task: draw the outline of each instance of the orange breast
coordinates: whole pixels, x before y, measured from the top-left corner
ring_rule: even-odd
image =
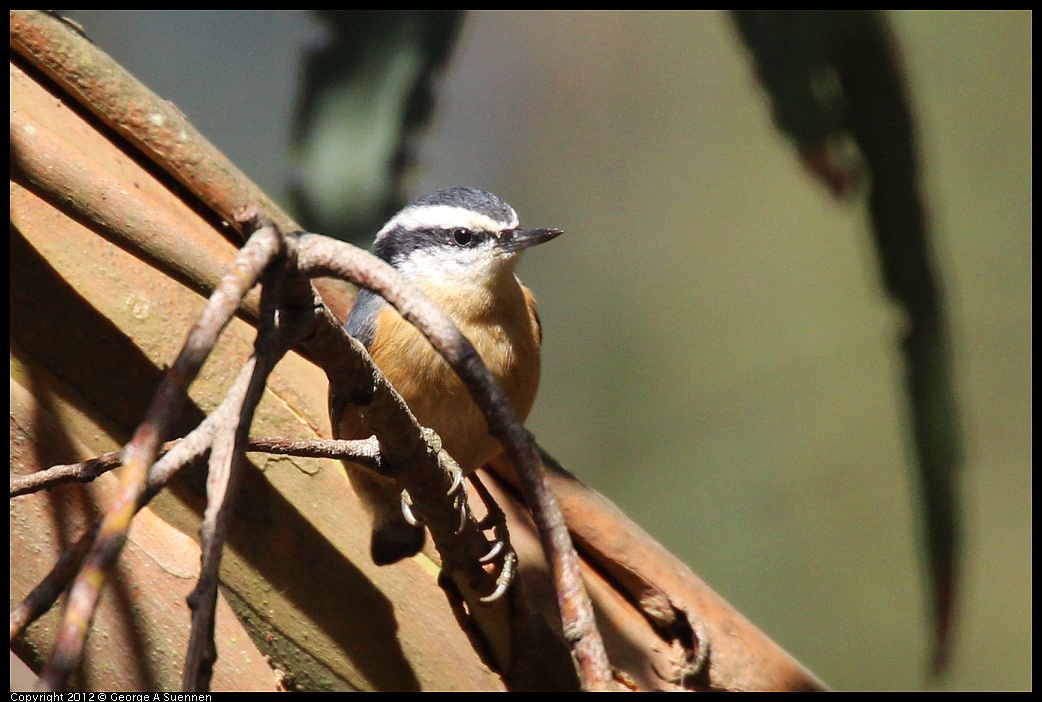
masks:
[[[503,450],[488,433],[486,421],[458,377],[427,341],[391,307],[384,307],[379,314],[377,333],[369,350],[375,362],[413,410],[421,424],[431,427],[439,434],[446,449],[459,463],[465,472],[471,472]],[[450,304],[442,306],[467,338],[473,343],[486,364],[499,381],[522,421],[526,419],[534,402],[540,374],[540,329],[533,294],[517,282],[516,290],[497,297],[498,303],[476,314],[463,314]]]

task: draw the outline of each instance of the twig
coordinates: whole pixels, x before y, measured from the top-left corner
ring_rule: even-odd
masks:
[[[270,437],[249,438],[245,451],[313,458],[326,458],[336,460],[348,460],[378,471],[381,467],[379,443],[375,437],[357,440],[327,439],[286,439]],[[10,497],[16,497],[54,488],[70,482],[91,482],[101,475],[121,466],[121,452],[115,450],[78,463],[57,465],[28,475],[18,475],[10,477]],[[172,440],[161,445],[157,455],[163,456],[183,440]]]
[[[277,303],[283,271],[277,259],[266,269],[262,278],[261,315],[254,355],[255,362],[246,393],[232,417],[218,425],[211,450],[207,483],[207,504],[200,530],[201,544],[201,570],[197,586],[187,599],[192,612],[191,634],[183,674],[182,689],[187,692],[204,692],[209,690],[217,649],[213,638],[215,623],[220,563],[230,523],[241,465],[245,458],[244,447],[257,405],[262,397],[269,374],[286,351],[285,337],[276,327]]]
[[[327,439],[296,440],[261,437],[250,438],[246,451],[314,458],[325,458],[337,460],[346,460],[363,465],[379,472],[381,468],[380,444],[375,436],[366,439],[353,440]]]
[[[54,488],[70,482],[91,482],[101,475],[121,466],[121,452],[113,451],[78,463],[58,465],[27,475],[13,475],[10,479],[10,498],[16,497]],[[166,442],[159,448],[159,455],[165,454],[176,442]]]

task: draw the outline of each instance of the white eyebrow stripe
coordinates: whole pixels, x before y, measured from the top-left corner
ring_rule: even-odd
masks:
[[[510,222],[502,222],[480,213],[461,207],[445,205],[429,205],[418,207],[410,207],[400,212],[388,222],[377,235],[377,240],[392,230],[399,227],[409,230],[430,229],[445,229],[463,227],[478,231],[500,231],[504,229],[518,227],[518,217],[514,213]]]

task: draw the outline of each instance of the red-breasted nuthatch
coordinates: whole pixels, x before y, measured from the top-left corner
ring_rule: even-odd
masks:
[[[372,253],[386,261],[442,309],[470,341],[503,388],[523,422],[534,402],[540,375],[541,328],[534,296],[513,273],[522,251],[562,234],[558,229],[521,229],[515,211],[497,196],[479,189],[451,188],[420,198],[396,214],[377,234]],[[453,370],[419,332],[378,295],[362,289],[345,324],[346,331],[364,344],[378,367],[408,403],[420,423],[437,431],[444,447],[468,475],[503,450],[498,442],[489,435],[486,420]],[[345,463],[349,480],[373,516],[371,555],[376,564],[389,564],[419,552],[424,540],[423,527],[409,523],[402,510],[401,488],[392,481],[356,464]],[[347,440],[369,436],[357,413],[331,398],[330,409],[334,436]]]

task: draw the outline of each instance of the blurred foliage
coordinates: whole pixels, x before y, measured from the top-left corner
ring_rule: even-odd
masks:
[[[836,138],[852,138],[870,177],[869,209],[874,239],[886,290],[906,312],[907,324],[902,343],[925,537],[935,630],[934,670],[942,670],[947,664],[954,603],[959,540],[957,474],[962,461],[962,442],[954,389],[950,335],[931,254],[930,233],[921,196],[920,171],[913,116],[905,88],[904,68],[898,61],[899,51],[885,16],[876,11],[732,11],[736,23],[755,60],[758,75],[769,94],[777,127],[795,142],[807,166],[838,193],[846,192],[857,177],[833,149]]]
[[[463,19],[463,11],[315,11],[327,28],[327,42],[307,53],[303,64],[300,94],[294,122],[293,145],[296,163],[291,191],[292,206],[303,225],[309,229],[366,246],[385,221],[404,204],[400,178],[412,159],[412,144],[418,131],[427,124],[434,106],[433,81],[449,55]]]

